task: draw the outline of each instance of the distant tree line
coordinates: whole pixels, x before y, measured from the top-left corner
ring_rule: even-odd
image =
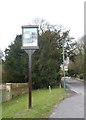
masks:
[[[75,55],[73,60],[70,60],[69,67],[69,75],[71,76],[78,77],[82,79],[84,79],[85,71],[84,73],[85,68],[84,70],[85,65],[84,61],[85,63],[84,58],[85,54],[84,45],[84,37],[82,37],[78,40],[77,41],[75,52]]]

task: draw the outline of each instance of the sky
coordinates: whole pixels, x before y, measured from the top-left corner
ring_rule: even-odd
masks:
[[[84,35],[84,1],[86,0],[0,0],[0,48],[4,53],[5,48],[7,48],[14,40],[16,36],[17,35],[22,33],[22,31],[21,26],[30,24],[34,19],[38,18],[42,18],[48,21],[49,23],[54,25],[55,24],[62,25],[66,30],[70,30],[70,36],[75,38],[75,40],[79,39],[80,37]]]

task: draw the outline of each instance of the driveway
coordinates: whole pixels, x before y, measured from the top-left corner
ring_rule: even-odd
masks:
[[[58,105],[57,105],[49,117],[50,118],[84,118],[84,86],[83,82],[81,82],[73,79],[69,80],[71,79],[67,80],[67,85],[68,87],[66,91],[70,93],[71,96],[68,98],[67,98],[64,100]]]

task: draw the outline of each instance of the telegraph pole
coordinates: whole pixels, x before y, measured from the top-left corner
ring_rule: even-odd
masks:
[[[65,61],[64,56],[64,38],[63,40],[63,70],[64,82],[64,89],[66,89],[66,85],[65,74],[65,70],[64,65],[65,67],[64,59]]]

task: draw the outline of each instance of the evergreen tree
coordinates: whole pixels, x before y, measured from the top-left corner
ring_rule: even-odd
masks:
[[[27,61],[28,57],[26,53],[22,50],[21,49],[22,39],[21,41],[22,36],[21,35],[17,35],[15,39],[14,43],[11,44],[8,49],[5,50],[5,63],[4,67],[5,71],[5,79],[4,77],[5,81],[10,82],[23,82],[27,81],[27,74],[26,76],[27,72],[27,65],[28,67]]]

